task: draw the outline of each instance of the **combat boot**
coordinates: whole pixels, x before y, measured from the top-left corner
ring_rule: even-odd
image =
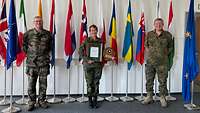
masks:
[[[42,108],[47,109],[48,107],[47,102],[45,101],[43,102],[39,102],[39,106]]]
[[[152,103],[153,102],[153,98],[152,94],[147,94],[147,98],[146,96],[143,101],[141,103],[145,105],[148,104]]]
[[[28,104],[27,111],[33,111],[35,108],[34,104]]]
[[[92,96],[88,96],[89,100],[89,108],[94,108],[93,101],[92,100]]]
[[[161,108],[162,107],[167,107],[167,102],[165,96],[161,96],[160,99]]]
[[[93,105],[94,103],[94,108],[97,109],[98,107],[97,100],[97,96],[94,96]]]

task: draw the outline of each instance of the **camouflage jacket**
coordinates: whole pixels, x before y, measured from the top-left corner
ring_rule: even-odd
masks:
[[[89,46],[88,47],[89,43],[93,43],[94,45],[97,44],[102,44],[102,42],[100,38],[98,38],[95,40],[94,41],[92,37],[89,37],[86,39],[85,40],[81,45],[79,49],[79,54],[81,59],[83,59],[83,64],[86,68],[89,67],[96,67],[101,66],[104,64],[101,62],[97,62],[95,61],[94,63],[90,64],[88,64],[88,60],[90,60],[90,58],[88,56],[88,51],[86,50],[90,47]]]
[[[149,50],[147,56],[148,54],[147,59],[147,63],[149,63],[155,65],[168,65],[168,55],[173,49],[173,42],[171,33],[170,33],[167,31],[162,31],[162,33],[158,36],[156,32],[155,31],[155,30],[148,32],[147,37],[145,39],[145,48],[147,48]]]
[[[50,62],[50,55],[52,39],[51,34],[50,32],[44,29],[40,32],[38,32],[34,29],[32,29],[28,31],[24,34],[23,49],[24,53],[25,52],[27,56],[26,65],[29,67],[37,67],[48,66]]]

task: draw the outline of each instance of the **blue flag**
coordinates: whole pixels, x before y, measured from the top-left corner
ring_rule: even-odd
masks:
[[[182,84],[182,93],[184,101],[185,104],[190,103],[191,99],[191,91],[190,86],[191,88],[191,83],[196,77],[199,71],[199,67],[196,54],[196,43],[195,39],[196,37],[195,28],[194,11],[194,0],[191,0],[190,3],[188,18],[187,23],[185,37],[184,57],[183,61]]]
[[[10,8],[9,12],[8,25],[8,39],[7,46],[7,50],[6,65],[8,70],[12,64],[13,61],[17,59],[16,58],[17,52],[19,52],[19,50],[17,38],[18,37],[17,26],[16,18],[15,9],[14,0],[10,0]]]

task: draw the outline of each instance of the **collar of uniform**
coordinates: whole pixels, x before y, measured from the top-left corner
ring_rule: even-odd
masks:
[[[158,35],[158,37],[163,35],[164,30],[162,28],[161,33],[160,35],[157,34],[155,29],[152,31],[154,32],[157,37]]]
[[[92,41],[97,41],[101,38],[98,37],[97,36],[95,40],[91,37],[88,38]]]
[[[42,33],[43,29],[39,32],[40,31],[38,31],[34,28],[34,33],[37,34],[42,34],[43,32]]]

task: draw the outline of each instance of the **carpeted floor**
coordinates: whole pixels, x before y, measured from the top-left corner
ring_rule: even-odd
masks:
[[[135,100],[131,102],[121,102],[123,101],[112,102],[104,101],[99,103],[100,107],[101,108],[95,109],[89,109],[88,107],[88,103],[80,103],[76,101],[77,102],[69,103],[53,104],[52,103],[48,109],[44,109],[38,108],[31,112],[32,113],[200,113],[200,111],[190,111],[184,108],[182,99],[181,94],[173,94],[172,96],[176,97],[177,99],[178,100],[169,102],[169,104],[168,108],[161,108],[160,105],[159,101],[157,102],[155,102],[149,105],[143,105],[138,101]],[[26,106],[19,105],[13,104],[16,106],[21,108],[22,109],[21,113],[27,113],[26,108]],[[195,102],[199,102],[200,100],[200,94],[196,94],[195,97]],[[1,110],[8,107],[9,106],[0,106],[0,110]],[[18,99],[18,97],[15,97],[15,99]],[[200,105],[200,103],[197,104]]]

